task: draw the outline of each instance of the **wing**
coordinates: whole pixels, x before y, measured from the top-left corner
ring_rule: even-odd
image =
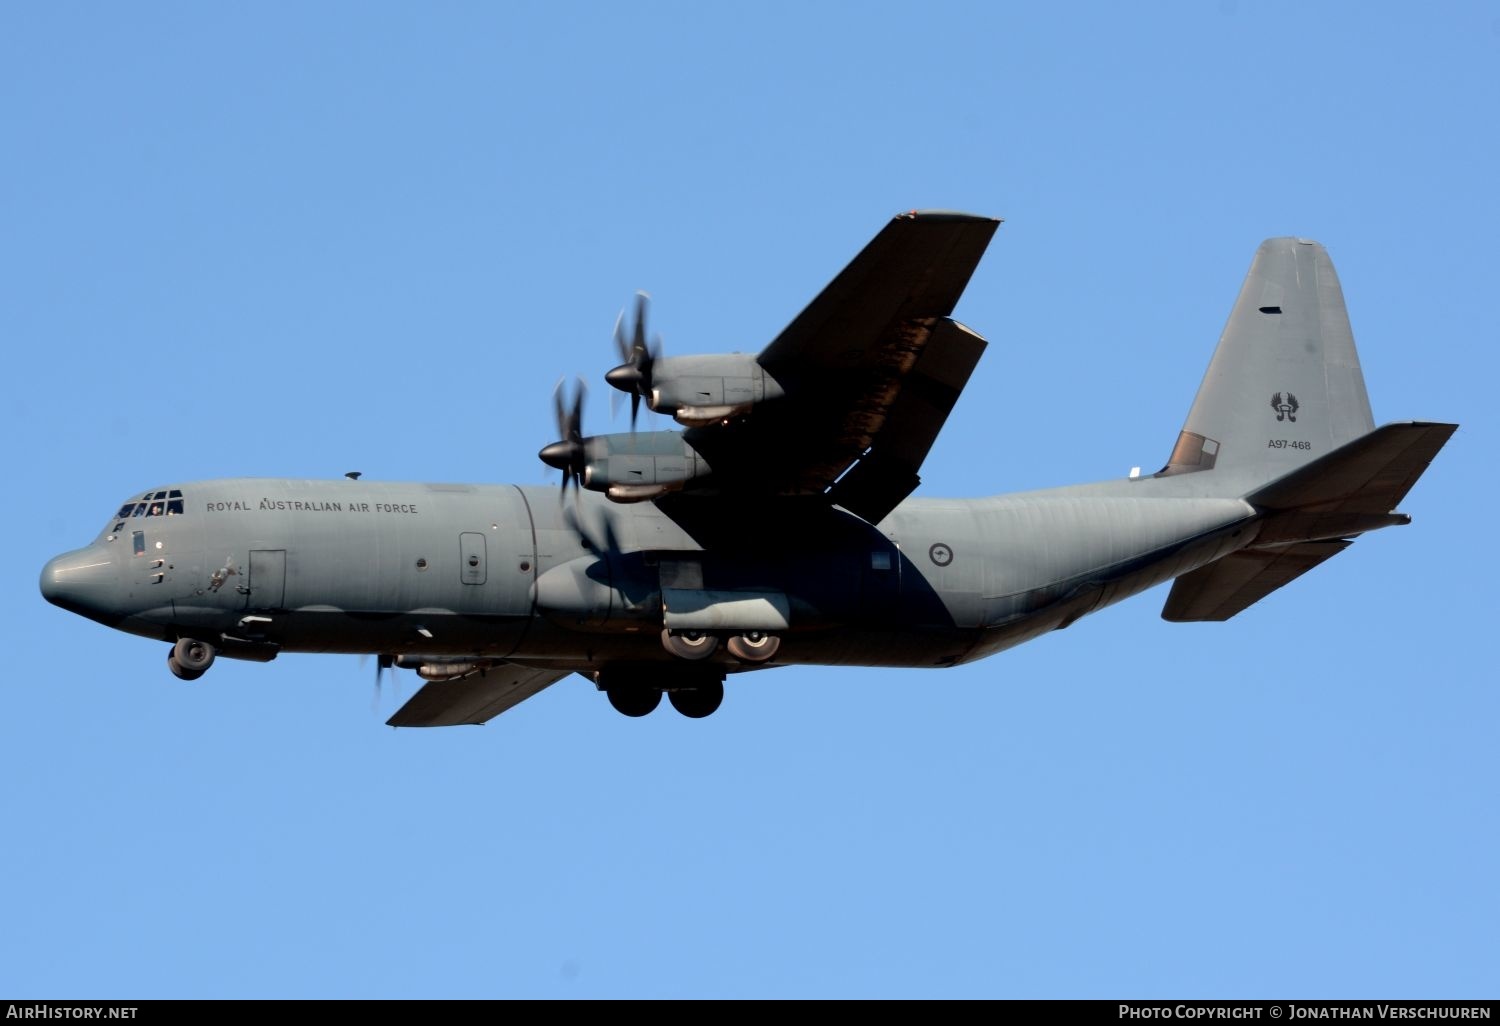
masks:
[[[686,439],[710,464],[718,489],[758,495],[828,495],[832,501],[876,523],[919,484],[918,470],[985,347],[983,338],[949,318],[1000,221],[956,212],[913,212],[895,217],[815,299],[758,355],[757,362],[784,390],[782,398],[757,406],[752,415],[728,424],[689,429]]]
[[[502,664],[483,673],[451,681],[428,682],[387,721],[389,725],[399,727],[429,727],[484,723],[546,688],[571,672],[566,670],[538,669],[512,664]]]

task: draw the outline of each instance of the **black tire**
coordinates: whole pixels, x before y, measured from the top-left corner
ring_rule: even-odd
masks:
[[[621,686],[608,689],[606,693],[609,701],[613,708],[624,715],[632,717],[642,717],[654,711],[660,703],[662,694],[659,688],[640,686]]]
[[[776,655],[780,645],[780,637],[762,632],[749,632],[728,638],[727,649],[735,658],[748,663],[760,663],[768,661]]]
[[[724,695],[723,683],[719,681],[710,681],[690,689],[675,690],[668,692],[670,702],[679,713],[690,718],[703,718],[709,716],[718,709],[722,702]]]
[[[718,638],[714,635],[699,631],[674,632],[665,628],[662,632],[662,642],[665,649],[673,655],[683,659],[693,661],[705,659],[712,655],[718,646]]]
[[[183,671],[194,675],[193,679],[207,671],[212,665],[215,659],[216,653],[212,645],[195,639],[182,638],[173,646],[172,658]]]
[[[179,679],[185,681],[193,681],[202,676],[203,671],[190,671],[181,666],[176,657],[174,651],[168,651],[167,662],[170,672]]]

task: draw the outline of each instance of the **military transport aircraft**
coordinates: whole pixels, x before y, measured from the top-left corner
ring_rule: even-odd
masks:
[[[49,602],[117,629],[168,643],[167,667],[182,680],[199,678],[219,656],[267,662],[286,651],[377,655],[377,669],[412,668],[426,683],[387,722],[398,727],[483,723],[574,672],[586,677],[626,716],[648,715],[666,694],[679,713],[702,718],[720,707],[726,678],[788,664],[948,667],[989,656],[1174,578],[1162,615],[1169,621],[1226,620],[1376,529],[1409,522],[1396,508],[1457,425],[1408,421],[1375,428],[1339,283],[1324,247],[1306,238],[1272,238],[1260,246],[1177,442],[1159,472],[1099,483],[972,499],[912,498],[922,463],[987,344],[951,314],[1000,221],[953,212],[915,211],[898,216],[758,355],[665,356],[646,333],[644,297],[615,334],[622,361],[605,380],[631,396],[632,431],[588,437],[582,430],[582,390],[555,395],[559,438],[539,454],[562,473],[562,502],[549,486],[280,479],[228,479],[161,484],[124,501],[90,545],[50,560],[39,583]],[[681,423],[681,431],[635,431],[640,403]]]

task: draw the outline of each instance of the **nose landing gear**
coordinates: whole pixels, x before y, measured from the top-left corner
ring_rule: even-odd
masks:
[[[212,665],[217,654],[212,645],[195,639],[182,638],[171,648],[167,659],[168,667],[175,676],[184,681],[193,681],[202,676]]]

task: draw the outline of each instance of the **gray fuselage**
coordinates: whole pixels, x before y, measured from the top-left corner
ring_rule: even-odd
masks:
[[[279,652],[342,652],[498,660],[586,672],[612,665],[672,661],[660,642],[665,595],[702,594],[708,607],[737,610],[736,596],[769,596],[785,616],[782,647],[772,663],[943,667],[993,654],[1212,561],[1254,539],[1254,509],[1243,500],[1199,494],[1187,477],[1147,478],[966,500],[921,499],[904,502],[877,527],[819,502],[745,505],[733,519],[696,520],[692,497],[673,504],[615,504],[587,491],[561,502],[554,488],[250,478],[201,481],[160,489],[109,522],[91,546],[55,558],[42,573],[42,589],[52,601],[118,629],[161,640],[211,636],[225,655],[267,660]],[[721,651],[713,657],[728,671],[742,668]],[[728,611],[714,625],[745,628]]]

